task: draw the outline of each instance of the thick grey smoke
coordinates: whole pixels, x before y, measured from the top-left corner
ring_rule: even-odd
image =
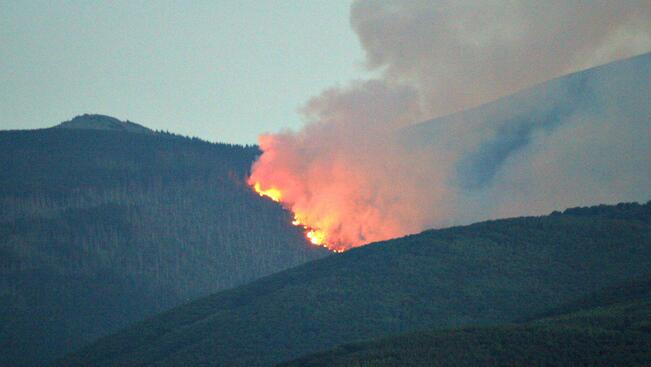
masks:
[[[472,109],[477,106],[566,73],[651,50],[651,3],[640,1],[617,2],[451,1],[359,1],[352,5],[351,22],[366,52],[368,68],[380,70],[379,79],[353,82],[348,88],[333,88],[309,101],[303,111],[307,124],[301,131],[264,135],[259,142],[264,153],[254,167],[250,183],[259,183],[263,189],[274,188],[283,194],[281,200],[306,226],[323,230],[332,248],[347,248],[424,229],[504,216],[542,213],[571,206],[651,199],[651,54],[565,77]],[[466,111],[421,123],[417,122],[461,110]]]
[[[552,78],[601,64],[651,51],[651,2],[644,0],[617,1],[527,0],[514,1],[502,0],[475,1],[453,0],[389,0],[385,1],[357,0],[351,8],[351,23],[366,53],[368,68],[382,70],[386,79],[405,82],[419,89],[425,113],[431,118],[482,104]]]

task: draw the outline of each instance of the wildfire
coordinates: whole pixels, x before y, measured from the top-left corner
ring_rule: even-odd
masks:
[[[276,202],[280,202],[280,201],[282,197],[281,191],[273,187],[265,190],[261,188],[260,182],[256,182],[254,185],[254,189],[259,195],[263,197],[267,197]]]
[[[292,221],[292,224],[303,228],[306,237],[312,244],[325,247],[334,252],[340,253],[344,251],[344,248],[328,243],[326,233],[319,229],[310,227],[302,222],[298,213],[294,213],[294,217]],[[253,190],[263,197],[266,197],[276,202],[280,202],[283,196],[279,189],[272,187],[264,190],[259,182],[255,182],[253,185]]]
[[[317,245],[321,245],[324,243],[325,239],[325,235],[323,232],[316,230],[310,230],[306,232],[306,236],[313,244]]]

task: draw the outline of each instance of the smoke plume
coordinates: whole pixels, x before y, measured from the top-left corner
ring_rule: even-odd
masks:
[[[385,79],[406,82],[419,90],[426,118],[447,114],[490,101],[552,78],[619,59],[651,51],[651,5],[645,0],[617,1],[578,1],[556,0],[546,1],[524,0],[516,1],[500,0],[478,1],[438,0],[383,1],[363,0],[354,3],[351,10],[351,23],[366,53],[368,68],[383,70]]]
[[[379,72],[381,77],[327,90],[301,108],[306,123],[302,130],[262,135],[259,142],[263,153],[253,168],[250,183],[259,183],[264,189],[276,188],[282,195],[280,200],[305,226],[323,231],[330,248],[344,249],[425,229],[511,215],[536,214],[569,206],[651,199],[651,54],[620,62],[548,82],[512,96],[493,101],[540,82],[578,70],[651,50],[651,5],[644,1],[615,2],[455,1],[356,1],[351,7],[351,24],[365,50],[368,68]]]

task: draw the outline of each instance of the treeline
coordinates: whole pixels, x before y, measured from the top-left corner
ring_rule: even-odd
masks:
[[[292,227],[290,214],[251,191],[245,183],[251,164],[259,152],[257,148],[212,143],[165,134],[145,134],[77,129],[45,129],[33,131],[0,132],[0,365],[24,366],[41,365],[98,337],[183,302],[269,274],[327,254],[308,245],[299,229]]]

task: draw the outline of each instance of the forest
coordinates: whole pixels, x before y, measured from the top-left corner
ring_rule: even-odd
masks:
[[[257,147],[212,143],[161,132],[144,134],[136,132],[75,128],[51,128],[41,130],[0,132],[0,365],[24,366],[41,365],[101,336],[180,304],[328,254],[325,250],[308,246],[301,231],[291,225],[291,214],[254,193],[244,181],[258,152]],[[81,119],[93,119],[92,114]]]
[[[643,366],[651,364],[651,273],[647,275],[594,293],[549,312],[545,317],[536,317],[527,322],[493,327],[470,327],[447,330],[428,330],[375,341],[340,346],[331,351],[304,357],[278,366],[287,367],[341,367],[364,366],[372,367],[393,366],[455,366],[502,365],[556,366],[560,365],[583,366]]]
[[[413,332],[433,332],[434,336],[409,338],[391,350],[392,341],[362,348],[361,355],[388,352],[404,356],[416,352],[409,349],[410,343],[425,343],[423,353],[455,353],[476,345],[477,359],[470,359],[468,366],[486,356],[482,340],[495,340],[486,348],[499,350],[516,341],[531,339],[518,356],[525,358],[530,350],[542,351],[539,341],[550,342],[550,347],[568,346],[558,352],[570,359],[575,347],[589,354],[599,349],[564,343],[576,337],[576,343],[596,343],[593,333],[602,333],[613,342],[613,353],[629,345],[636,350],[648,345],[648,303],[632,304],[632,313],[616,311],[613,329],[600,329],[604,319],[597,315],[594,330],[572,330],[575,326],[541,329],[537,323],[519,324],[555,315],[557,310],[570,313],[597,304],[639,301],[634,290],[620,294],[603,290],[637,282],[651,269],[651,202],[569,209],[545,216],[505,219],[425,232],[369,245],[314,261],[190,303],[116,333],[59,360],[58,366],[163,366],[182,365],[205,366],[271,366],[307,355],[327,351],[338,346]],[[618,330],[628,325],[640,325],[617,340]],[[347,361],[347,354],[335,349],[333,357]],[[364,365],[364,359],[352,359],[352,366]],[[648,293],[648,287],[642,286],[641,296]],[[642,337],[630,345],[633,335]],[[554,362],[550,359],[541,359],[541,364]],[[591,296],[600,292],[605,296]]]

